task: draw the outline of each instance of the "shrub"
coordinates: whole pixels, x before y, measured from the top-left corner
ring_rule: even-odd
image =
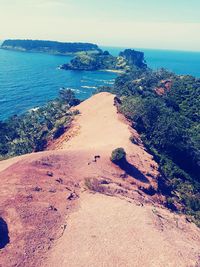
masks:
[[[176,207],[174,203],[174,199],[171,197],[167,197],[166,200],[166,207],[172,210],[173,211],[177,210],[176,209]]]
[[[68,89],[62,88],[61,90],[60,88],[59,95],[60,99],[64,101],[66,103],[71,107],[72,106],[76,106],[76,105],[80,104],[80,100],[75,97],[75,93],[70,89]]]
[[[126,160],[126,153],[124,149],[122,148],[118,148],[114,150],[113,149],[111,156],[111,161],[116,164],[119,164]]]
[[[60,137],[65,131],[65,129],[64,125],[59,125],[56,129],[54,133],[53,138],[56,139]]]
[[[77,109],[76,108],[73,112],[74,117],[75,116],[80,114],[80,111]]]
[[[90,190],[96,192],[103,193],[105,189],[102,185],[101,181],[95,178],[85,178],[85,186]]]

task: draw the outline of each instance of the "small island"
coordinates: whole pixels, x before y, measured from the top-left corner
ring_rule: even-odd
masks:
[[[113,56],[107,51],[99,51],[94,53],[82,52],[80,53],[71,60],[70,63],[61,65],[60,68],[66,70],[76,70],[95,71],[100,70],[118,72],[124,72],[129,71],[134,68],[135,69],[145,69],[148,67],[147,66],[144,59],[144,53],[139,51],[136,51],[131,49],[127,49],[122,52],[119,53],[119,56]]]
[[[28,40],[12,39],[8,39],[3,42],[0,48],[10,50],[29,52],[37,52],[53,54],[66,55],[72,55],[77,53],[80,52],[96,53],[101,52],[101,50],[96,44],[88,43],[83,43],[77,42],[79,43],[61,42],[54,41],[38,40]]]
[[[68,70],[91,71],[96,71],[98,70],[115,72],[119,73],[123,73],[135,69],[146,69],[147,67],[144,57],[144,53],[142,52],[131,49],[126,49],[117,56],[111,55],[108,51],[104,51],[98,47],[98,45],[90,43],[83,43],[79,42],[75,43],[69,42],[62,42],[42,40],[29,40],[13,39],[9,39],[4,41],[0,47],[2,49],[18,51],[27,52],[36,52],[53,54],[58,55],[71,55],[75,57],[69,62],[71,63],[64,64],[60,66],[60,69]]]

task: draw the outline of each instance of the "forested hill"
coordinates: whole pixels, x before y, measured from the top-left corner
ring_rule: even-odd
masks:
[[[121,51],[118,57],[112,55],[107,51],[101,51],[97,53],[85,53],[87,52],[80,53],[71,60],[70,63],[64,64],[60,67],[61,69],[70,70],[84,70],[88,71],[103,70],[111,70],[123,72],[127,72],[134,69],[146,69],[147,67],[146,63],[145,62],[144,53],[142,52],[131,49],[127,49],[122,52]]]
[[[36,40],[17,40],[19,39],[13,40],[10,39],[6,40],[2,43],[1,48],[6,49],[21,51],[39,52],[43,52],[57,54],[71,54],[84,51],[87,51],[98,52],[102,50],[95,44],[89,43],[67,43],[54,41]]]

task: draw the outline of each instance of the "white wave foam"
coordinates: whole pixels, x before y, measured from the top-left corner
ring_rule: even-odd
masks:
[[[81,86],[82,88],[93,89],[97,89],[97,87],[95,86]]]

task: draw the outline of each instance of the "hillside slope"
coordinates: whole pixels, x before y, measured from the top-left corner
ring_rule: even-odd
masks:
[[[146,152],[136,131],[131,128],[125,118],[118,113],[114,101],[115,96],[108,93],[100,93],[85,101],[75,108],[81,112],[74,121],[72,128],[53,144],[49,147],[49,151],[31,154],[1,162],[0,167],[1,192],[0,197],[0,216],[8,226],[7,243],[0,249],[0,266],[8,267],[12,266],[43,267],[60,265],[61,267],[70,266],[169,266],[197,267],[199,263],[200,230],[193,224],[188,222],[184,216],[175,215],[163,207],[165,198],[157,192],[157,182],[160,176],[157,165],[150,154]],[[111,151],[117,147],[123,147],[127,153],[127,159],[130,166],[130,170],[123,170],[110,162]],[[133,144],[129,139],[130,135],[138,140],[138,144]]]

